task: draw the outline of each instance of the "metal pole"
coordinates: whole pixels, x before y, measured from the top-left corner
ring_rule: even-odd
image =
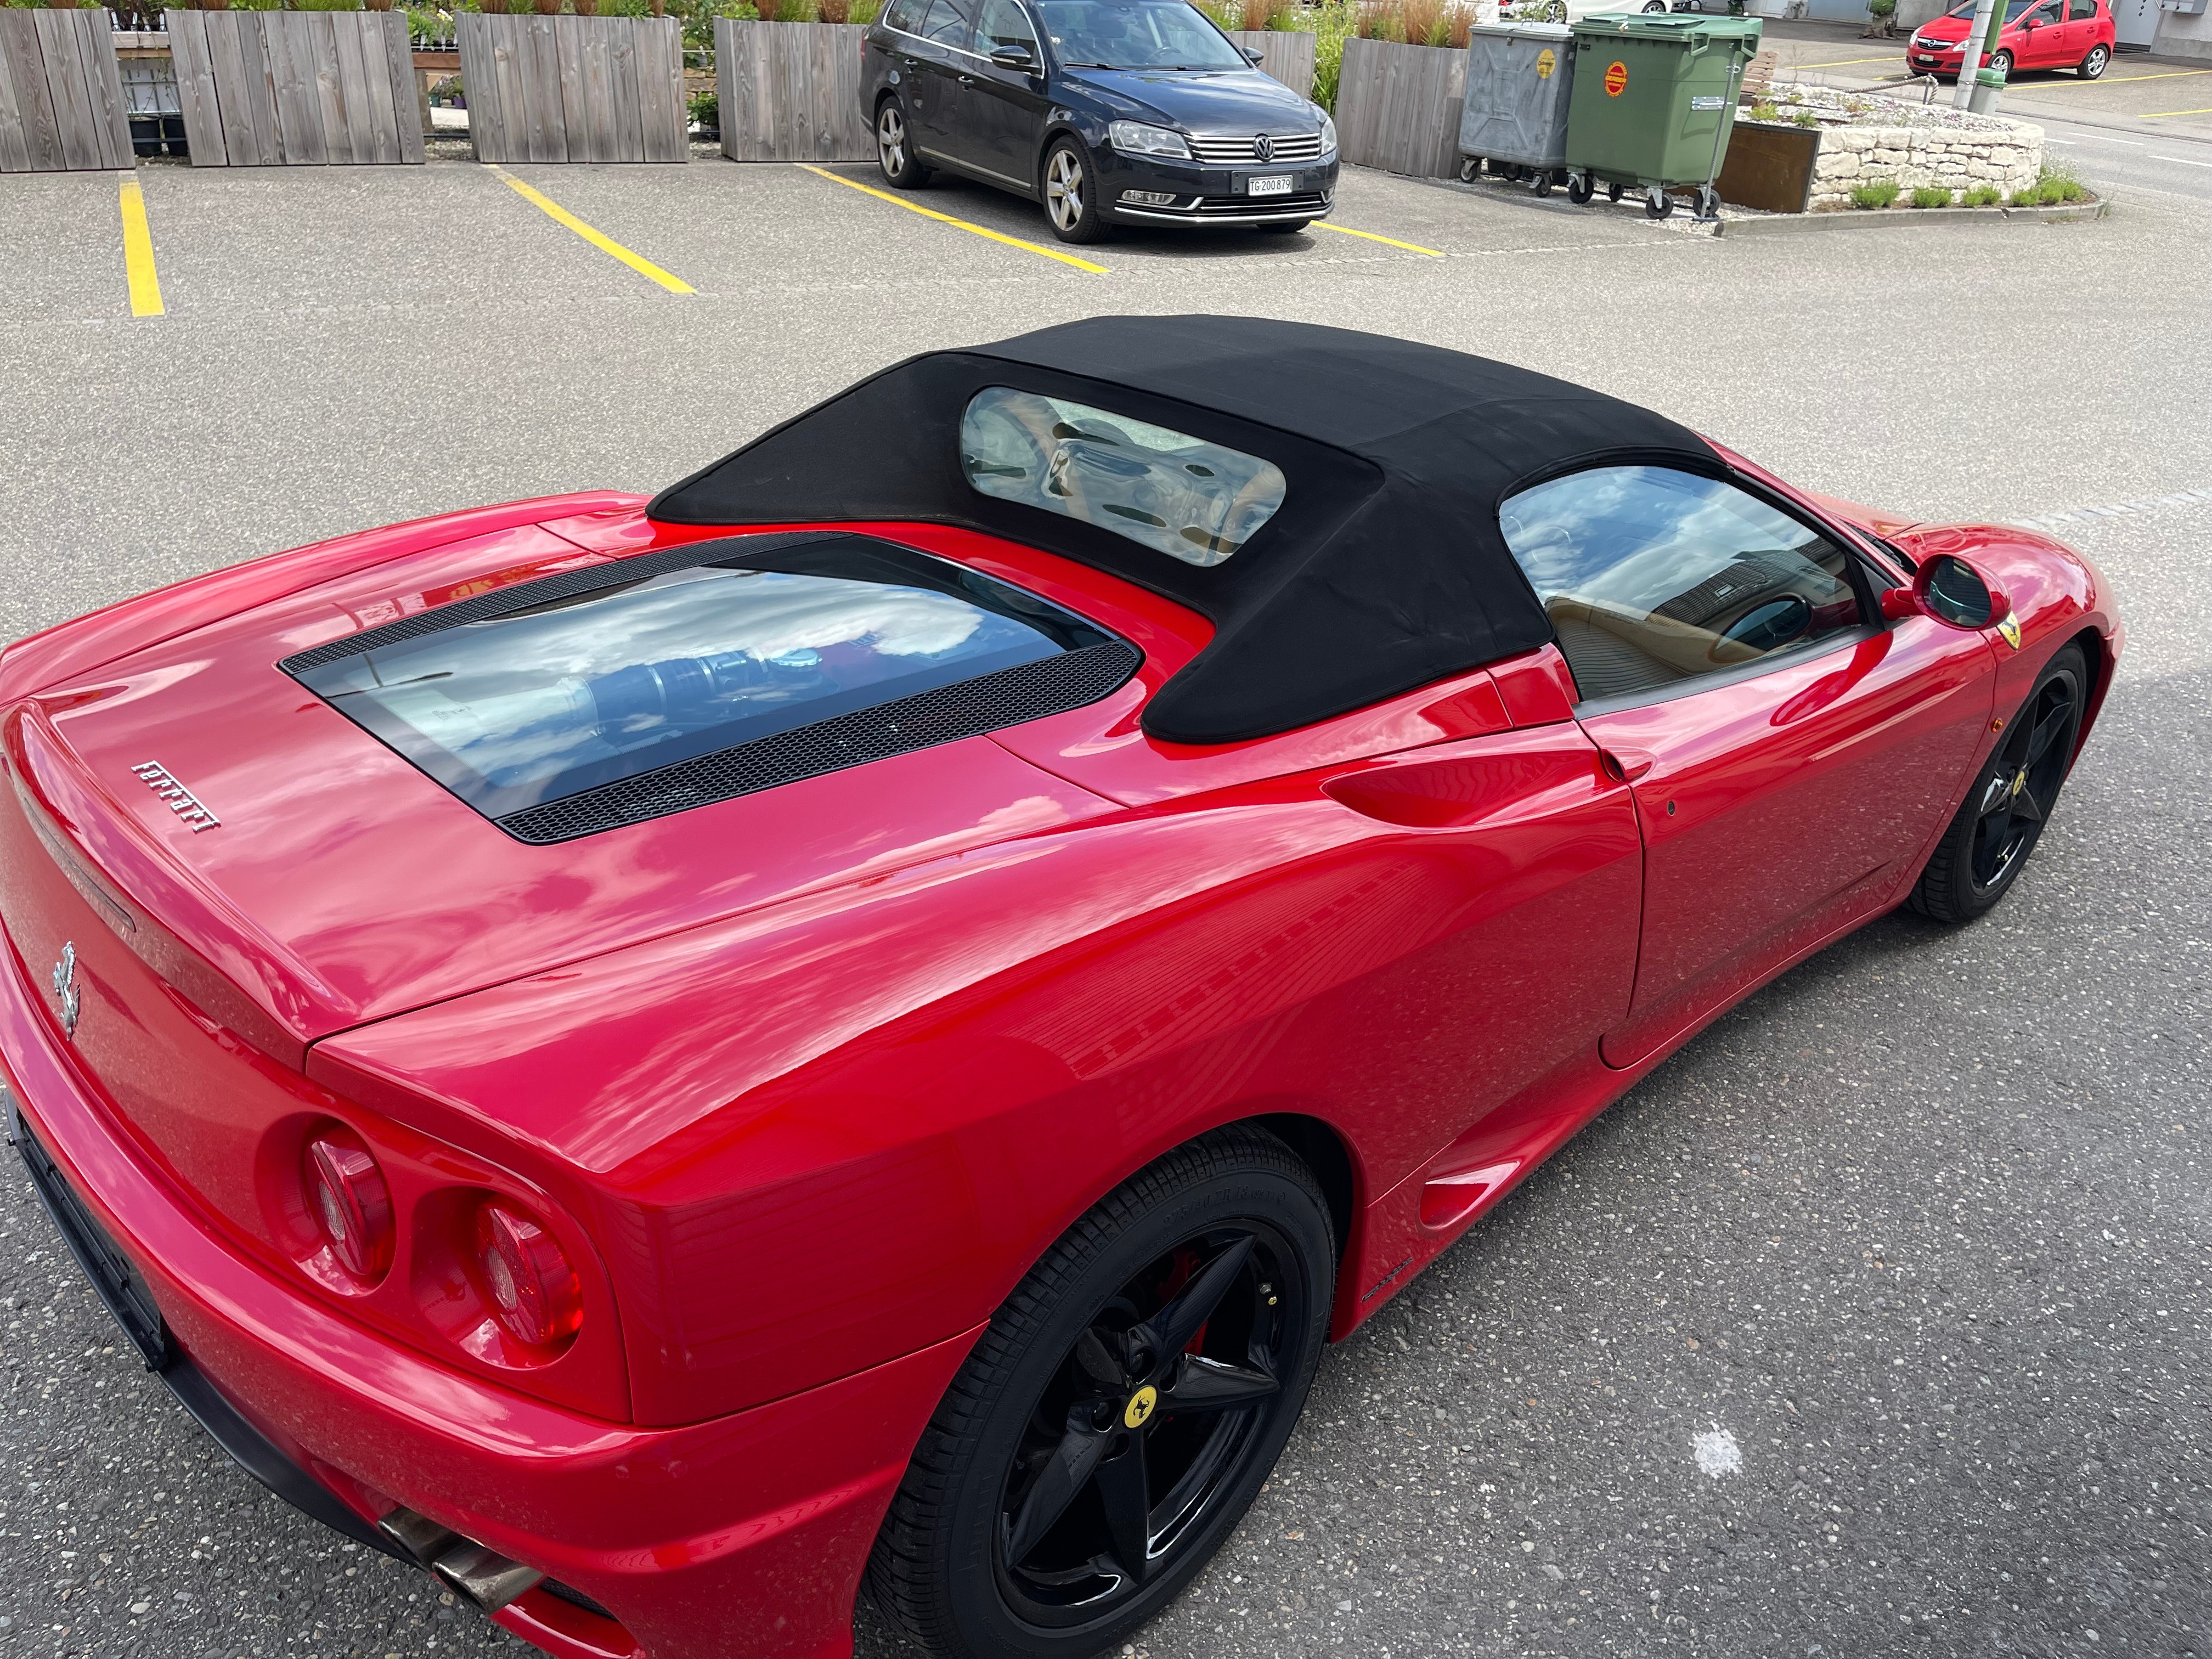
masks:
[[[1711,217],[1717,218],[1718,199],[1715,189],[1723,141],[1729,131],[1743,60],[1739,43],[1732,43],[1730,49],[1730,68],[1726,100],[1717,116],[1715,143],[1705,187],[1698,192],[1698,217],[1706,217],[1710,208]]]
[[[1993,16],[2002,15],[1996,0],[1978,0],[1972,27],[1961,41],[1962,57],[1954,102],[1956,108],[1966,109],[1970,106],[1981,52],[1977,45],[1989,30]]]

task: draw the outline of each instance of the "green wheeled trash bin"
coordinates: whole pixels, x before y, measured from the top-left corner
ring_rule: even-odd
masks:
[[[1734,123],[1741,74],[1759,46],[1760,19],[1672,13],[1598,13],[1574,21],[1575,70],[1571,93],[1565,155],[1570,199],[1585,203],[1601,184],[1616,202],[1628,187],[1644,191],[1649,216],[1663,219],[1674,210],[1669,188],[1695,186],[1699,217],[1716,217],[1719,203],[1716,185]]]

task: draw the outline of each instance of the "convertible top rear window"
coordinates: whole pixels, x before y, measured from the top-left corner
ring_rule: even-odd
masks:
[[[304,684],[477,809],[528,840],[556,840],[1075,706],[1117,684],[1136,664],[1135,651],[1079,617],[979,574],[867,538],[764,537],[761,557],[730,554],[731,541],[699,544],[696,563],[659,555],[588,572],[599,585],[576,592],[573,575],[511,590],[512,607],[314,661],[286,664]],[[587,813],[555,810],[584,794],[601,798]],[[680,776],[686,763],[708,763],[709,778]],[[989,681],[977,698],[963,699],[960,689]],[[556,589],[535,604],[531,588]]]
[[[984,389],[969,400],[961,424],[960,444],[964,470],[972,486],[984,495],[1042,508],[1110,531],[1193,566],[1213,566],[1229,558],[1276,514],[1287,493],[1284,474],[1271,461],[1092,406],[999,386]]]

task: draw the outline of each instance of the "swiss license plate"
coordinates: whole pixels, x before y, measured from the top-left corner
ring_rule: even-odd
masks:
[[[1248,197],[1285,195],[1291,193],[1293,179],[1289,174],[1249,178],[1245,185]]]

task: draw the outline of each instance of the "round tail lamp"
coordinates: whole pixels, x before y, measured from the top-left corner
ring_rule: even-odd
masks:
[[[553,1237],[525,1212],[495,1200],[481,1205],[476,1216],[477,1261],[495,1317],[501,1328],[519,1342],[535,1346],[563,1340],[579,1329],[583,1312],[578,1277]]]
[[[387,1185],[372,1155],[362,1146],[330,1134],[312,1139],[306,1150],[304,1175],[310,1205],[325,1241],[341,1266],[357,1279],[372,1280],[380,1276],[392,1261],[394,1231],[392,1206]]]

